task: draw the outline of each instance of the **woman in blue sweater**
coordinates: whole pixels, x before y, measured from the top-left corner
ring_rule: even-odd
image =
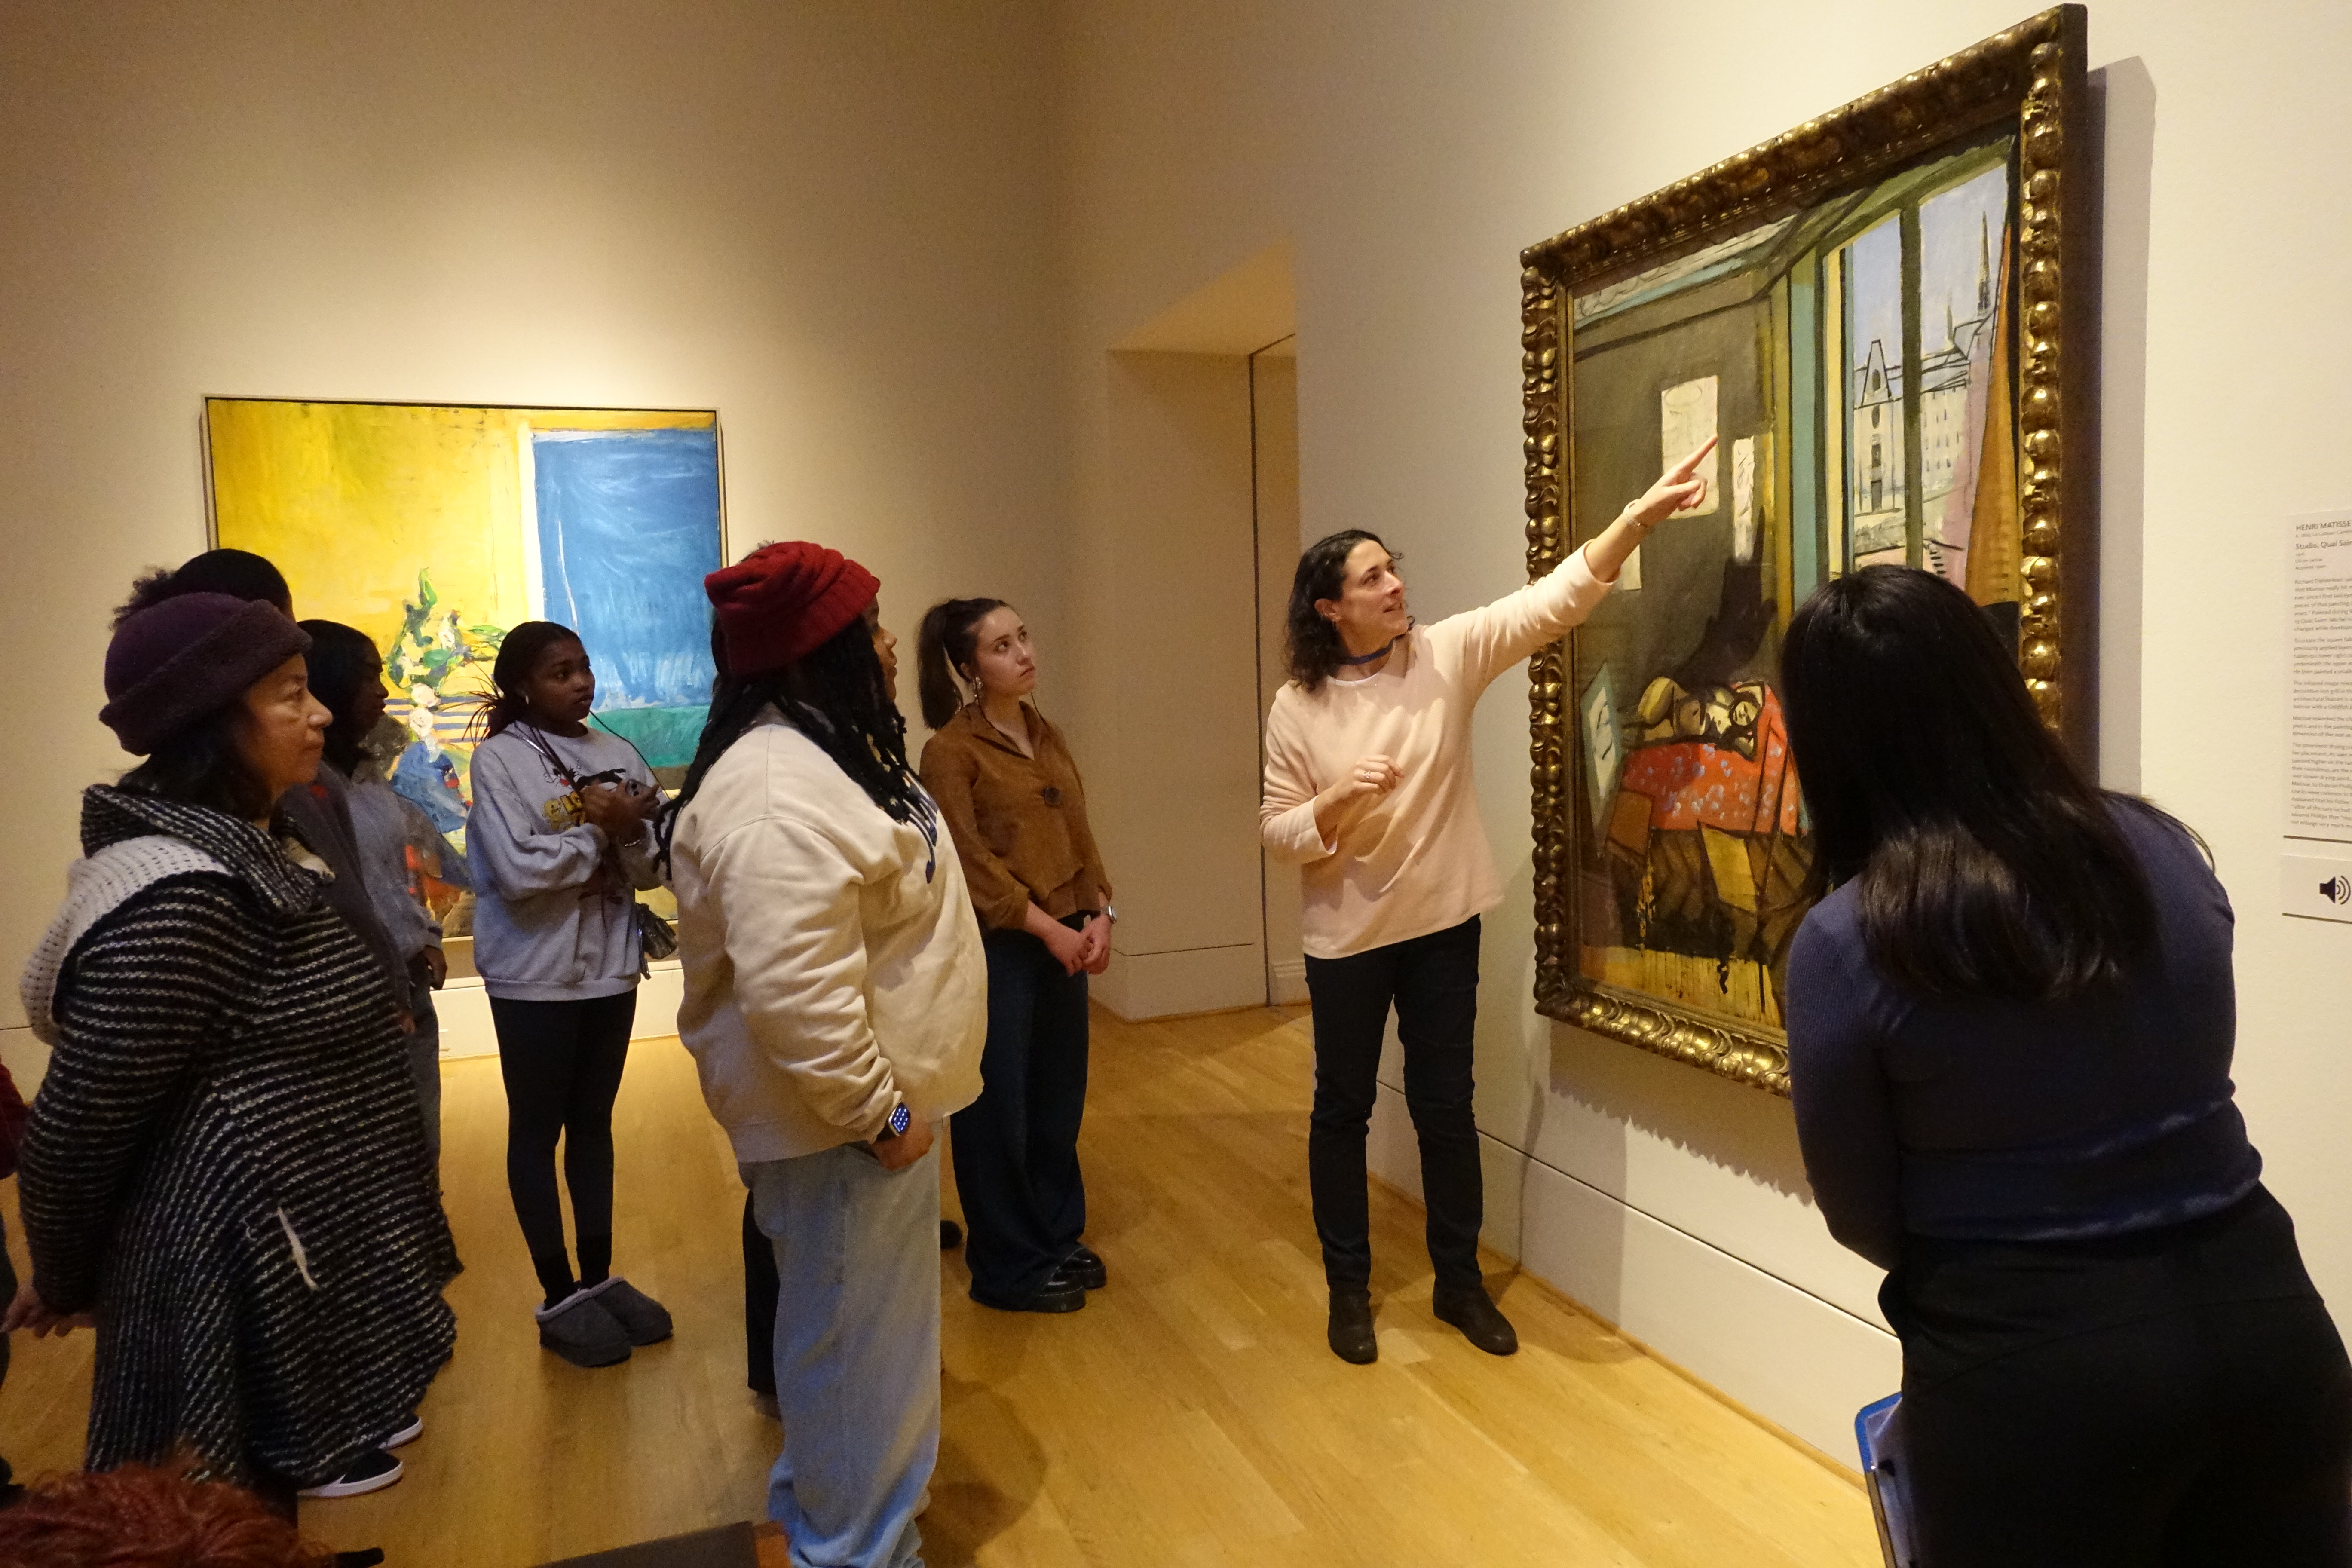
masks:
[[[2231,907],[2194,834],[2153,806],[2093,786],[2042,724],[2015,666],[1978,607],[1941,577],[1875,566],[1824,585],[1794,616],[1782,648],[1783,700],[1828,896],[1808,914],[1790,954],[1788,1028],[1798,1131],[1815,1196],[1835,1237],[1889,1271],[1880,1301],[1905,1350],[1902,1419],[1922,1561],[1934,1566],[2352,1563],[2352,1365],[2300,1258],[2290,1217],[2264,1188],[2229,1078],[2234,1038]]]

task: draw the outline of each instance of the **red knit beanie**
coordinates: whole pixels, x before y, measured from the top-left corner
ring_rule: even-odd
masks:
[[[774,671],[804,657],[858,618],[878,595],[879,581],[861,565],[831,549],[806,541],[766,544],[743,560],[705,577],[706,593],[715,607],[725,649],[728,674],[740,679]]]

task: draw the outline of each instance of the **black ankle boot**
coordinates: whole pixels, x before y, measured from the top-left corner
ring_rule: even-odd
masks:
[[[1486,1294],[1482,1284],[1457,1288],[1439,1287],[1433,1294],[1433,1312],[1438,1319],[1457,1328],[1472,1344],[1492,1355],[1504,1356],[1514,1354],[1518,1347],[1516,1331]]]
[[[1330,1302],[1327,1341],[1334,1353],[1352,1364],[1370,1364],[1378,1356],[1372,1307],[1368,1294],[1333,1294]]]

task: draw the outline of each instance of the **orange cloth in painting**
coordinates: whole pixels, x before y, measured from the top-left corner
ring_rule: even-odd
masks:
[[[1109,899],[1109,885],[1087,822],[1082,782],[1060,731],[1026,702],[1021,709],[1034,756],[1027,756],[973,704],[961,710],[925,744],[920,764],[920,778],[950,827],[978,919],[990,930],[1021,930],[1031,901],[1057,921],[1080,910],[1100,910]]]

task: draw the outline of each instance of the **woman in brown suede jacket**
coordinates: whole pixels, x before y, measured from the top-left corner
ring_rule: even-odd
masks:
[[[973,1300],[1003,1310],[1075,1311],[1106,1279],[1104,1262],[1084,1245],[1085,1190],[1077,1153],[1087,1069],[1087,976],[1102,973],[1110,956],[1111,891],[1087,820],[1082,783],[1061,733],[1024,700],[1036,687],[1036,658],[1019,613],[997,599],[947,600],[923,617],[918,656],[923,717],[935,732],[921,754],[920,777],[949,824],[982,931],[989,972],[988,1024],[980,1100],[952,1118],[951,1152],[969,1235],[966,1248]]]

